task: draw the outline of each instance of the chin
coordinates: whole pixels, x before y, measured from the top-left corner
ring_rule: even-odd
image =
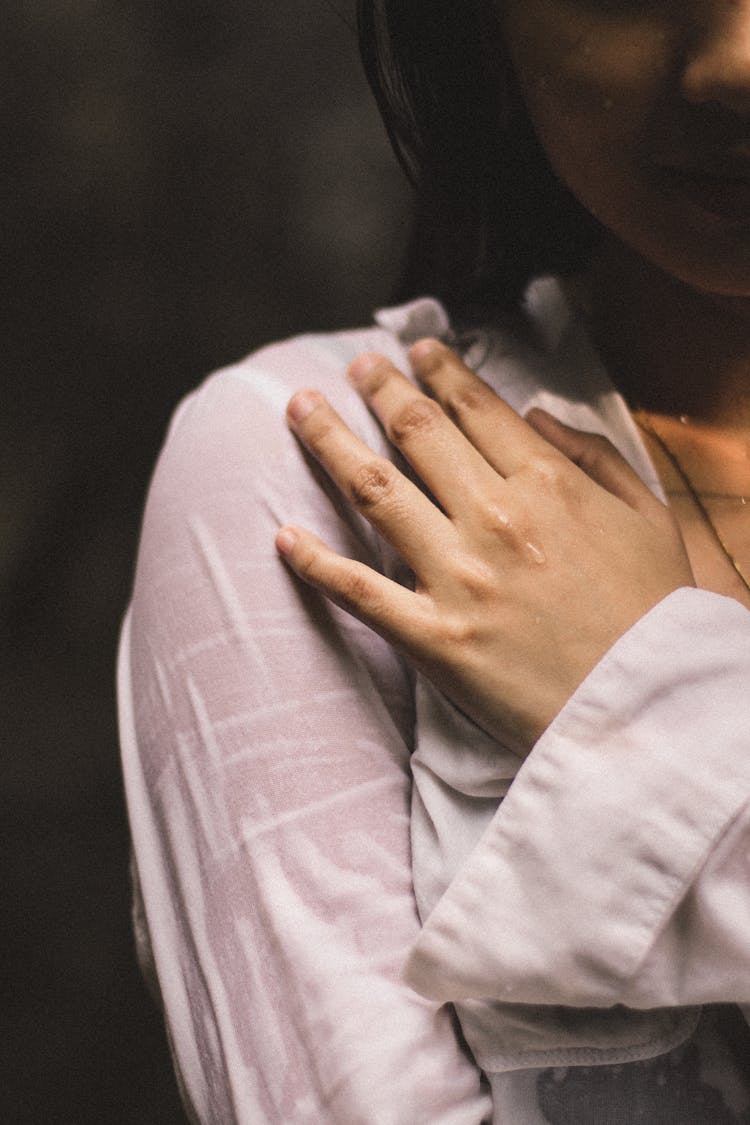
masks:
[[[623,239],[639,257],[672,279],[699,293],[740,300],[750,300],[750,223],[743,229],[736,226],[733,230],[708,224],[700,225],[692,221],[666,230],[648,231],[640,238]]]
[[[663,271],[694,290],[719,297],[750,299],[750,220],[730,220],[693,206],[685,206],[684,213],[669,217],[672,221],[665,222],[661,232],[654,232],[647,241],[646,256]]]
[[[733,271],[728,269],[726,262],[702,263],[680,263],[676,265],[665,264],[660,267],[663,271],[688,287],[702,294],[744,302],[750,302],[750,265]]]

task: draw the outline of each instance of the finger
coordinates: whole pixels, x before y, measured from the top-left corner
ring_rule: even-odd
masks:
[[[373,453],[348,427],[321,395],[313,391],[302,391],[293,397],[288,406],[287,415],[294,432],[321,464],[355,508],[370,521],[406,562],[426,583],[430,572],[435,570],[445,552],[454,546],[456,533],[447,517],[410,481],[388,460]]]
[[[465,365],[455,353],[437,340],[425,339],[414,345],[408,353],[415,375],[434,395],[445,411],[471,443],[500,475],[507,477],[527,466],[536,459],[550,454],[549,446],[530,426],[481,379]]]
[[[581,469],[596,483],[649,519],[663,514],[664,506],[654,495],[614,445],[603,435],[584,432],[563,423],[547,412],[539,408],[532,408],[525,417],[531,427]]]
[[[496,491],[499,482],[497,473],[447,416],[439,404],[424,394],[385,357],[377,355],[363,355],[351,364],[348,373],[350,379],[381,423],[389,439],[405,456],[449,516],[456,518],[477,502],[476,497]]]
[[[426,596],[409,590],[360,562],[342,557],[326,546],[317,536],[300,527],[286,526],[276,534],[276,549],[301,579],[318,590],[340,607],[360,620],[407,654],[411,654],[424,645],[431,619]],[[421,647],[418,638],[422,638]]]

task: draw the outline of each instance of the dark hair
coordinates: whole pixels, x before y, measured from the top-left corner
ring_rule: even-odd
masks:
[[[358,0],[358,25],[361,54],[365,69],[398,159],[417,190],[417,214],[402,296],[427,291],[444,300],[454,314],[475,315],[516,303],[530,278],[546,273],[569,274],[583,266],[601,229],[553,172],[530,123],[504,45],[495,0]]]

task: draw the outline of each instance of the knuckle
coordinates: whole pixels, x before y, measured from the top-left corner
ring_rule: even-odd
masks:
[[[450,417],[455,420],[459,420],[469,414],[481,410],[486,406],[487,398],[487,388],[479,382],[466,382],[453,387],[446,396],[445,408]]]
[[[494,591],[496,583],[495,575],[489,567],[479,559],[463,557],[454,561],[452,568],[453,579],[462,591],[472,601],[484,601]]]
[[[436,402],[428,398],[417,398],[410,401],[395,413],[388,427],[388,436],[396,444],[402,443],[415,435],[432,429],[439,424],[443,416],[443,412]]]
[[[551,453],[549,454],[538,454],[528,461],[525,467],[525,474],[536,486],[557,490],[564,486],[566,461],[562,458]]]
[[[349,484],[349,492],[352,500],[358,508],[366,510],[379,506],[393,494],[396,486],[396,469],[386,461],[370,461],[359,466],[354,473]]]
[[[455,659],[457,655],[470,651],[477,645],[479,629],[475,620],[464,614],[444,615],[439,626],[438,646],[444,651],[451,653]]]
[[[345,605],[359,608],[370,607],[373,601],[371,584],[361,571],[348,571],[342,576],[340,581],[339,596]]]
[[[481,509],[478,514],[479,526],[482,532],[502,541],[504,547],[511,547],[522,538],[522,527],[524,516],[514,513],[507,497],[499,504],[492,503]]]
[[[580,502],[581,494],[581,477],[576,466],[565,457],[553,452],[549,454],[538,454],[525,466],[524,475],[534,491],[545,495],[564,505],[567,509],[574,510]]]

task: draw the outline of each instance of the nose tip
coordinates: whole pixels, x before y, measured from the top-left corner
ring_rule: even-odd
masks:
[[[682,95],[692,103],[718,102],[737,113],[750,115],[750,0],[721,0],[716,6],[708,5],[712,13],[698,34],[689,52],[681,77]]]

